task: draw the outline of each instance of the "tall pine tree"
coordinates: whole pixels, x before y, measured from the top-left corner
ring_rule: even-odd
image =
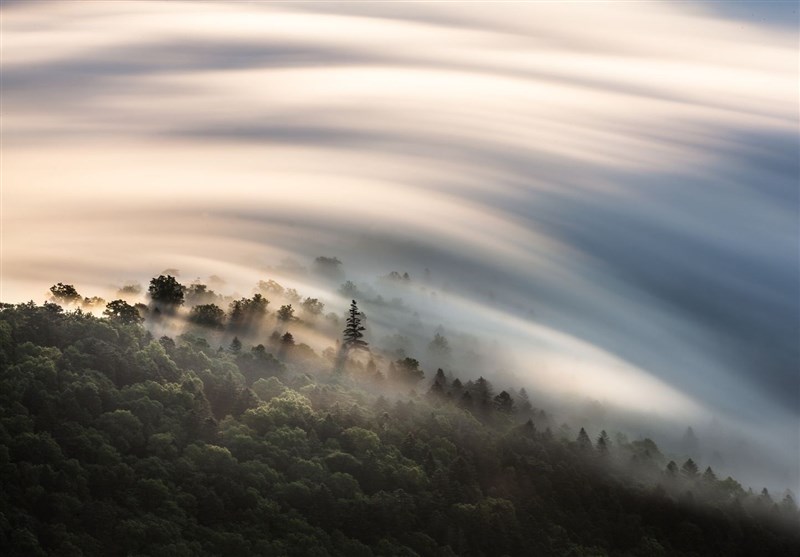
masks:
[[[355,300],[352,300],[346,323],[346,327],[344,331],[343,349],[347,350],[354,349],[367,349],[368,343],[363,338],[363,332],[367,329],[362,325],[361,316]]]

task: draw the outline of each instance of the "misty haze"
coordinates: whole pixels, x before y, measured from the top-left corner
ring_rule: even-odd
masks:
[[[0,360],[0,552],[4,555],[621,555],[800,555],[800,229],[798,105],[798,6],[792,2],[497,3],[2,2]]]

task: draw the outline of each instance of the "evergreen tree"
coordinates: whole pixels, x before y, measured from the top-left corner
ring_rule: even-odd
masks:
[[[582,427],[579,432],[577,439],[577,443],[581,449],[591,449],[592,445],[591,441],[587,433],[583,427]]]
[[[609,452],[610,444],[611,442],[607,433],[605,430],[602,430],[597,440],[596,447],[601,456],[607,456]]]
[[[509,414],[513,412],[514,406],[514,401],[507,391],[502,391],[501,393],[494,397],[493,401],[496,409],[501,412]]]
[[[681,471],[684,476],[690,479],[694,479],[698,474],[698,467],[696,463],[690,458],[681,466]]]
[[[361,314],[358,309],[356,301],[352,300],[347,319],[346,320],[346,327],[344,330],[344,339],[343,346],[346,350],[355,349],[367,349],[368,343],[363,340],[363,333],[366,329],[362,324]]]
[[[237,338],[239,337],[234,337],[230,344],[229,349],[231,352],[237,353],[241,351],[242,345],[241,341]]]

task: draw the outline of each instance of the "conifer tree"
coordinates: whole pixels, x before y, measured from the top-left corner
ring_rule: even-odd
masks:
[[[361,314],[358,309],[356,301],[352,300],[347,319],[346,320],[346,327],[344,330],[344,339],[343,346],[346,350],[355,349],[367,349],[368,343],[363,340],[363,332],[367,329],[362,325]]]
[[[583,427],[580,428],[579,434],[577,438],[577,443],[581,449],[591,449],[592,445],[591,441],[587,433]]]

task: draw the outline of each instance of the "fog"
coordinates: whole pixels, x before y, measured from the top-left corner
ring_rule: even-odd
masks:
[[[43,3],[4,3],[2,10],[2,274],[1,301],[43,300],[48,287],[58,281],[75,284],[81,294],[110,296],[125,281],[146,282],[166,268],[178,268],[183,282],[218,274],[226,294],[250,295],[257,281],[274,278],[343,312],[347,301],[335,292],[342,281],[352,279],[367,295],[402,298],[403,309],[366,304],[372,345],[390,347],[393,334],[411,338],[410,350],[421,353],[439,326],[454,345],[453,368],[467,376],[487,375],[498,385],[528,386],[547,409],[568,398],[577,407],[588,398],[614,410],[606,419],[677,440],[691,424],[707,448],[741,454],[734,470],[743,481],[777,488],[800,487],[800,356],[798,352],[798,28],[700,3],[490,4]],[[336,256],[344,263],[341,281],[326,281],[309,270],[318,255]],[[394,270],[411,274],[410,286],[388,285],[377,278]]]

